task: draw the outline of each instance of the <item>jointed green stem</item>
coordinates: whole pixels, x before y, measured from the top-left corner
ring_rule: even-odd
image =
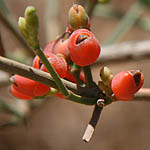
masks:
[[[79,95],[75,94],[71,92],[70,92],[69,96],[66,98],[68,99],[75,102],[88,105],[92,105],[96,104],[97,100],[98,99],[94,98],[83,97]]]
[[[38,37],[38,27],[39,29],[38,17],[37,12],[35,8],[31,6],[30,6],[26,8],[24,17],[20,17],[18,23],[20,30],[23,36],[26,40],[29,46],[32,47],[33,51],[38,55],[40,59],[43,63],[54,80],[57,86],[64,96],[69,96],[69,93],[67,89],[61,80],[59,76],[53,67],[49,62],[47,58],[43,52],[40,47],[40,45]]]
[[[87,87],[92,87],[93,85],[93,79],[90,66],[84,66],[83,69],[86,81]]]
[[[73,64],[71,67],[71,72],[73,75],[75,79],[77,84],[82,85],[84,85],[84,83],[80,78],[81,67],[77,65],[74,63]]]
[[[39,82],[49,86],[51,87],[58,88],[58,86],[56,86],[56,82],[52,79],[48,73],[44,72],[26,65],[0,56],[0,69],[11,73],[20,75],[31,79]],[[91,105],[95,104],[96,102],[96,98],[88,98],[88,94],[87,92],[87,97],[83,97],[77,94],[71,93],[73,92],[68,92],[68,96],[67,94],[66,98],[72,101],[84,104]],[[65,80],[61,79],[60,79],[63,84],[70,90],[74,92],[78,93],[77,88],[75,84]]]
[[[49,62],[48,60],[41,49],[37,49],[39,50],[35,50],[35,53],[38,55],[40,59],[43,63],[44,64],[48,71],[51,75],[55,81],[55,82],[57,86],[64,96],[68,96],[69,94],[68,90],[67,89],[61,80],[59,76],[53,67]]]

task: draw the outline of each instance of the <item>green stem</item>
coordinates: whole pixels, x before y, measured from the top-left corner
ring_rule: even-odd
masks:
[[[84,66],[83,69],[86,81],[87,87],[93,87],[93,82],[94,84],[93,79],[90,66]]]
[[[120,39],[125,33],[129,31],[129,29],[133,26],[144,11],[145,7],[145,5],[141,4],[138,0],[137,3],[136,1],[134,5],[133,3],[133,5],[129,10],[126,15],[122,18],[118,26],[114,32],[113,31],[112,36],[110,36],[106,43],[107,44],[111,44]]]
[[[0,56],[0,69],[11,73],[20,75],[31,79],[39,82],[49,86],[51,87],[58,88],[58,86],[56,86],[56,82],[50,77],[49,73],[44,72],[27,65],[23,64],[17,62]],[[72,101],[84,104],[90,105],[95,104],[96,100],[96,98],[90,98],[88,97],[89,91],[87,93],[87,97],[83,97],[77,94],[71,93],[73,92],[67,92],[69,93],[67,97],[66,95],[66,98]],[[61,82],[70,90],[77,93],[79,92],[75,84],[65,80],[61,79]]]
[[[81,67],[77,65],[74,63],[73,64],[71,67],[71,72],[73,75],[75,79],[77,84],[80,85],[84,85],[84,83],[80,78]]]
[[[94,98],[83,97],[74,93],[70,92],[69,96],[66,98],[74,102],[80,103],[81,104],[92,105],[96,104],[97,100],[98,99]]]
[[[43,63],[47,69],[48,71],[51,75],[53,79],[54,79],[57,86],[64,96],[68,96],[69,94],[68,90],[67,89],[61,80],[59,76],[53,67],[49,62],[45,55],[41,49],[36,49],[38,50],[34,50],[37,55],[38,55],[40,59]]]

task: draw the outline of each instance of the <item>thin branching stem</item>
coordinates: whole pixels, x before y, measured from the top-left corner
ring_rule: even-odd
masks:
[[[23,64],[17,62],[0,56],[0,69],[11,73],[13,74],[17,74],[31,79],[39,82],[44,84],[58,89],[58,86],[57,86],[55,81],[54,80],[49,74],[49,73],[44,72],[27,65]],[[77,94],[79,93],[77,89],[76,84],[73,83],[66,80],[61,79],[61,82],[71,91],[67,91],[69,92],[69,95],[66,97],[65,98],[75,102],[90,105],[92,105],[96,103],[96,98],[84,97]],[[73,93],[74,91],[76,93]],[[73,92],[71,92],[72,90]]]

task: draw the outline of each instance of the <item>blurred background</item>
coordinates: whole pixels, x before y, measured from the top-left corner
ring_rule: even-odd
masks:
[[[93,106],[89,106],[78,104],[65,100],[59,99],[53,96],[45,100],[37,100],[34,102],[29,102],[18,100],[13,97],[9,94],[9,85],[8,78],[11,75],[1,71],[0,76],[0,150],[81,150],[79,149],[94,150],[100,149],[105,150],[149,150],[150,144],[149,140],[150,136],[150,108],[149,102],[117,102],[104,108],[99,122],[97,126],[92,140],[87,144],[82,141],[82,137],[89,120],[92,114]],[[124,1],[116,0],[110,0],[109,3],[103,4],[101,0],[98,1],[94,0],[29,0],[0,0],[0,45],[5,51],[0,54],[12,59],[30,65],[34,55],[20,36],[17,25],[18,16],[23,16],[25,8],[30,5],[34,6],[38,11],[40,28],[39,29],[39,37],[42,49],[50,41],[55,39],[64,32],[67,25],[67,14],[70,7],[75,3],[84,5],[88,10],[91,17],[91,29],[101,44],[102,45],[101,56],[97,63],[92,66],[92,72],[96,83],[99,79],[99,71],[103,66],[107,66],[112,70],[113,74],[123,70],[134,69],[141,69],[145,77],[144,87],[149,89],[150,85],[149,75],[150,71],[149,67],[150,63],[150,0],[128,0]]]

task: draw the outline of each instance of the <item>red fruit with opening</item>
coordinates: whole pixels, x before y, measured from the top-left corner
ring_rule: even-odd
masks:
[[[144,82],[144,77],[142,73],[140,71],[136,70],[130,70],[128,71],[123,71],[114,76],[114,78],[112,80],[111,87],[114,94],[119,100],[127,101],[132,99],[134,95],[142,86]]]
[[[73,62],[80,66],[87,66],[95,62],[98,57],[99,57],[100,51],[100,46],[96,38],[93,33],[86,29],[79,29],[75,31],[74,31],[70,37],[68,43],[68,50],[69,48],[71,58]]]

